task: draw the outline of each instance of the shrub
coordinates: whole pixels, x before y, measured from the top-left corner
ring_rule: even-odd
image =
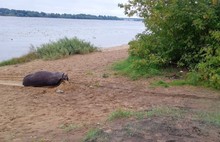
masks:
[[[15,58],[1,62],[0,61],[0,66],[10,65],[24,63],[32,61],[36,59],[40,59],[49,60],[57,59],[65,57],[76,54],[84,54],[92,52],[97,51],[97,47],[94,46],[88,42],[86,42],[75,37],[70,39],[66,38],[61,39],[55,42],[53,42],[41,45],[40,47],[36,48],[32,46],[31,48],[31,52],[23,56],[16,58]]]
[[[187,68],[190,70],[195,70],[201,77],[200,79],[204,81],[208,81],[210,86],[217,88],[220,88],[219,77],[220,79],[219,66],[219,62],[220,56],[219,52],[220,44],[220,3],[209,0],[200,0],[196,1],[188,0],[166,0],[168,1],[156,0],[153,1],[149,0],[144,1],[140,0],[132,0],[125,4],[118,4],[125,9],[125,13],[130,16],[136,14],[143,18],[147,29],[144,33],[138,35],[136,39],[130,42],[130,48],[129,52],[130,56],[135,59],[132,63],[135,68],[158,67],[156,68],[166,67],[172,65]]]
[[[51,59],[58,59],[64,57],[65,57],[76,54],[84,54],[96,51],[97,49],[97,48],[88,42],[86,42],[75,37],[75,38],[70,39],[66,38],[61,39],[55,42],[52,42],[47,44],[43,44],[41,47],[37,48],[37,53],[40,57],[40,58],[48,60]]]

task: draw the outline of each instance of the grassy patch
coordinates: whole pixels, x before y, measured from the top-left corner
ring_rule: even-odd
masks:
[[[195,112],[194,117],[195,119],[204,121],[205,122],[211,123],[216,125],[220,126],[220,112],[208,112],[198,111],[200,112]]]
[[[170,86],[169,83],[165,82],[161,80],[156,82],[151,83],[151,86],[155,87],[159,86],[167,88]]]
[[[87,133],[84,139],[83,138],[83,142],[90,142],[95,141],[101,134],[102,136],[103,131],[102,130],[97,128],[92,128],[94,129],[90,129]]]
[[[218,112],[207,112],[196,110],[194,111],[181,108],[165,106],[159,106],[161,107],[156,107],[151,109],[151,110],[140,112],[131,111],[119,109],[112,113],[110,115],[108,120],[112,121],[116,119],[135,117],[139,119],[142,119],[154,117],[169,117],[176,118],[176,121],[186,119],[189,121],[191,121],[195,120],[209,123],[220,126],[220,113]],[[84,141],[88,142],[97,141],[101,141],[106,142],[111,140],[108,139],[115,135],[115,133],[119,133],[116,131],[108,133],[107,133],[101,129],[91,129],[87,134],[85,137]],[[139,127],[139,125],[136,126],[130,123],[126,123],[128,124],[122,127],[124,128],[121,131],[125,137],[128,137],[139,136],[141,127]],[[135,122],[139,122],[141,121],[137,121]],[[189,120],[187,119],[192,118]],[[151,121],[151,119],[148,120]],[[130,122],[132,121],[127,121]]]
[[[179,118],[184,118],[184,116],[190,111],[183,109],[178,108],[174,107],[162,106],[161,107],[157,107],[150,109],[152,110],[138,112],[125,110],[120,109],[115,111],[110,114],[108,120],[111,121],[118,119],[125,118],[136,117],[137,119],[141,119],[149,117],[162,116],[172,117]],[[197,111],[193,111],[192,116],[194,119],[206,122],[212,123],[218,125],[220,125],[220,112],[211,112]]]
[[[112,121],[116,119],[127,118],[131,117],[131,115],[132,117],[134,113],[131,111],[119,109],[111,113],[108,119],[110,121]]]
[[[176,117],[180,118],[178,117],[183,117],[186,112],[187,111],[178,108],[168,107],[155,107],[157,108],[153,108],[152,110],[146,112],[146,116],[148,117],[159,116],[169,116]]]
[[[157,68],[152,66],[148,66],[144,68],[140,67],[141,68],[135,67],[138,65],[133,64],[132,60],[135,60],[131,57],[130,57],[127,59],[122,61],[116,62],[118,63],[113,64],[113,70],[116,70],[119,74],[124,75],[129,77],[133,80],[136,80],[142,77],[145,77],[146,78],[158,75],[162,74],[161,73]]]
[[[36,59],[39,59],[39,57],[36,52],[31,52],[23,56],[17,58],[13,58],[5,61],[0,62],[0,66],[13,65],[17,64],[24,63],[32,61]]]
[[[41,45],[41,46],[36,48],[32,47],[33,48],[31,52],[23,56],[16,58],[11,59],[1,62],[0,61],[0,66],[11,65],[29,62],[34,60],[37,59],[52,60],[67,57],[76,54],[84,54],[96,51],[98,50],[97,47],[94,46],[88,42],[86,42],[75,37],[70,39],[66,38],[61,39],[55,42],[53,42],[46,44]]]
[[[136,112],[132,111],[125,110],[119,109],[115,111],[110,114],[108,120],[111,121],[118,119],[125,118],[135,117],[139,119],[145,118],[145,117],[162,116],[166,116],[179,117],[183,117],[186,112],[187,111],[178,108],[168,107],[165,106],[161,107],[156,107],[151,110],[147,111]]]
[[[191,72],[187,74],[183,77],[183,79],[172,80],[171,82],[166,82],[162,80],[151,83],[152,86],[155,87],[157,86],[166,87],[166,88],[172,86],[181,86],[186,85],[199,86],[203,86],[208,87],[207,83],[200,80],[200,76],[196,73],[195,72]]]
[[[69,132],[73,130],[77,129],[81,126],[79,126],[75,124],[64,124],[59,127],[65,131],[65,132]]]

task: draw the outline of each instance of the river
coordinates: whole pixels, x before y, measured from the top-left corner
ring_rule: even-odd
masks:
[[[35,48],[42,44],[47,43],[51,41],[55,41],[61,38],[66,37],[70,38],[73,37],[77,37],[86,41],[88,41],[98,47],[103,48],[111,47],[126,44],[131,40],[135,38],[135,35],[144,31],[145,29],[143,22],[139,21],[125,21],[103,20],[90,20],[68,19],[40,18],[18,17],[4,17],[0,16],[0,61],[9,59],[14,57],[18,57],[29,52],[32,44]]]

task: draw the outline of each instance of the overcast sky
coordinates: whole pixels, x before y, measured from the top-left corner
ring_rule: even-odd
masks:
[[[79,13],[98,15],[108,15],[112,16],[125,17],[123,9],[122,9],[118,7],[118,3],[125,3],[129,0],[0,0],[0,8],[5,8],[21,10],[27,10],[43,12],[50,13],[56,13],[81,14]]]

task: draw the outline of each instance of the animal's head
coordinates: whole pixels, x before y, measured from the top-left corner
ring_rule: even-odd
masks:
[[[69,81],[68,74],[66,74],[64,73],[62,77],[63,82],[65,80]]]

